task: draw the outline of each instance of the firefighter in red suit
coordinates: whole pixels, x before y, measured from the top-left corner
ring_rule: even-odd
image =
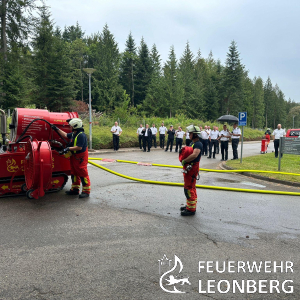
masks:
[[[199,167],[201,156],[203,150],[203,146],[199,138],[200,134],[200,127],[191,125],[186,129],[189,133],[189,137],[192,142],[188,147],[184,147],[181,152],[179,158],[183,166],[184,184],[184,191],[187,201],[186,206],[181,207],[181,216],[190,216],[195,214],[196,210],[197,203],[196,180],[198,179],[199,171]]]
[[[88,161],[88,155],[87,138],[84,132],[82,120],[78,118],[74,118],[68,121],[72,129],[72,133],[67,133],[59,129],[54,125],[51,127],[65,138],[69,138],[69,143],[66,148],[59,152],[67,156],[71,155],[70,157],[71,173],[72,185],[71,190],[66,192],[67,195],[79,195],[79,197],[80,198],[84,198],[89,197],[90,191],[90,179],[88,173],[87,167]],[[80,184],[82,184],[82,192],[80,195],[79,194],[80,190]]]

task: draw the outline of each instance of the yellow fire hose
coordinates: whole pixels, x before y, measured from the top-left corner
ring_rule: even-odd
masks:
[[[215,189],[219,190],[234,191],[240,192],[259,193],[269,194],[286,195],[300,196],[300,193],[294,192],[277,191],[263,190],[247,189],[233,188],[223,187],[200,185],[196,185],[197,188]],[[184,184],[182,183],[165,182],[148,180],[136,178],[118,173],[100,165],[93,162],[90,160],[104,160],[101,158],[89,158],[89,162],[90,164],[102,169],[115,175],[131,180],[150,184],[168,185],[175,186],[184,186]],[[137,164],[137,162],[128,161],[116,160],[119,162],[125,162]],[[164,166],[166,167],[168,165],[164,165],[152,164],[153,165],[160,166]],[[168,166],[171,167],[181,168],[180,166]]]
[[[281,172],[275,171],[255,170],[223,170],[207,169],[199,168],[200,171],[209,172],[220,172],[218,173],[239,172],[258,173],[269,173],[276,174],[287,175],[300,176],[300,174],[298,173]],[[148,165],[154,166],[172,168],[182,168],[182,166],[169,165],[159,164],[150,164]],[[123,160],[112,160],[118,162],[135,164],[139,164],[140,162],[131,161]],[[103,158],[89,158],[89,160],[103,160]]]

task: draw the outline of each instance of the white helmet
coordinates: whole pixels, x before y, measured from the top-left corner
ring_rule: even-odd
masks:
[[[73,127],[74,130],[75,128],[75,130],[83,127],[83,123],[81,119],[77,118],[74,118],[69,121],[69,125]]]
[[[191,125],[186,128],[189,133],[193,133],[200,134],[200,128],[197,126]]]

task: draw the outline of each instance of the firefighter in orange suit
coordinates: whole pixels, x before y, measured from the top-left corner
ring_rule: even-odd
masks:
[[[66,195],[79,195],[79,196],[79,198],[84,198],[89,197],[90,191],[90,179],[88,173],[87,167],[88,161],[88,155],[87,138],[84,132],[82,120],[78,118],[74,118],[68,121],[72,129],[72,133],[67,133],[59,129],[55,125],[51,125],[53,129],[61,134],[64,138],[68,138],[69,142],[68,147],[59,152],[66,156],[70,156],[72,186],[70,191],[66,191]],[[80,184],[82,184],[82,192],[83,193],[79,194],[80,188]]]
[[[203,146],[199,139],[200,127],[191,125],[186,129],[189,133],[189,137],[192,142],[188,147],[183,147],[179,158],[183,166],[184,184],[184,192],[187,199],[187,203],[186,206],[181,207],[181,216],[190,216],[195,214],[196,210],[197,203],[196,180],[199,179],[199,167]]]

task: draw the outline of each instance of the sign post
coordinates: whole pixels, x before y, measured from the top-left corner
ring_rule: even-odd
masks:
[[[248,125],[247,124],[247,112],[239,112],[239,115],[238,120],[239,118],[238,126],[242,126],[242,131],[241,148],[241,154],[240,163],[242,163],[242,159],[243,147],[243,140],[244,130],[244,126]]]
[[[278,169],[278,171],[280,171],[281,165],[281,155],[284,154],[300,155],[300,138],[294,138],[280,137],[279,150]]]

